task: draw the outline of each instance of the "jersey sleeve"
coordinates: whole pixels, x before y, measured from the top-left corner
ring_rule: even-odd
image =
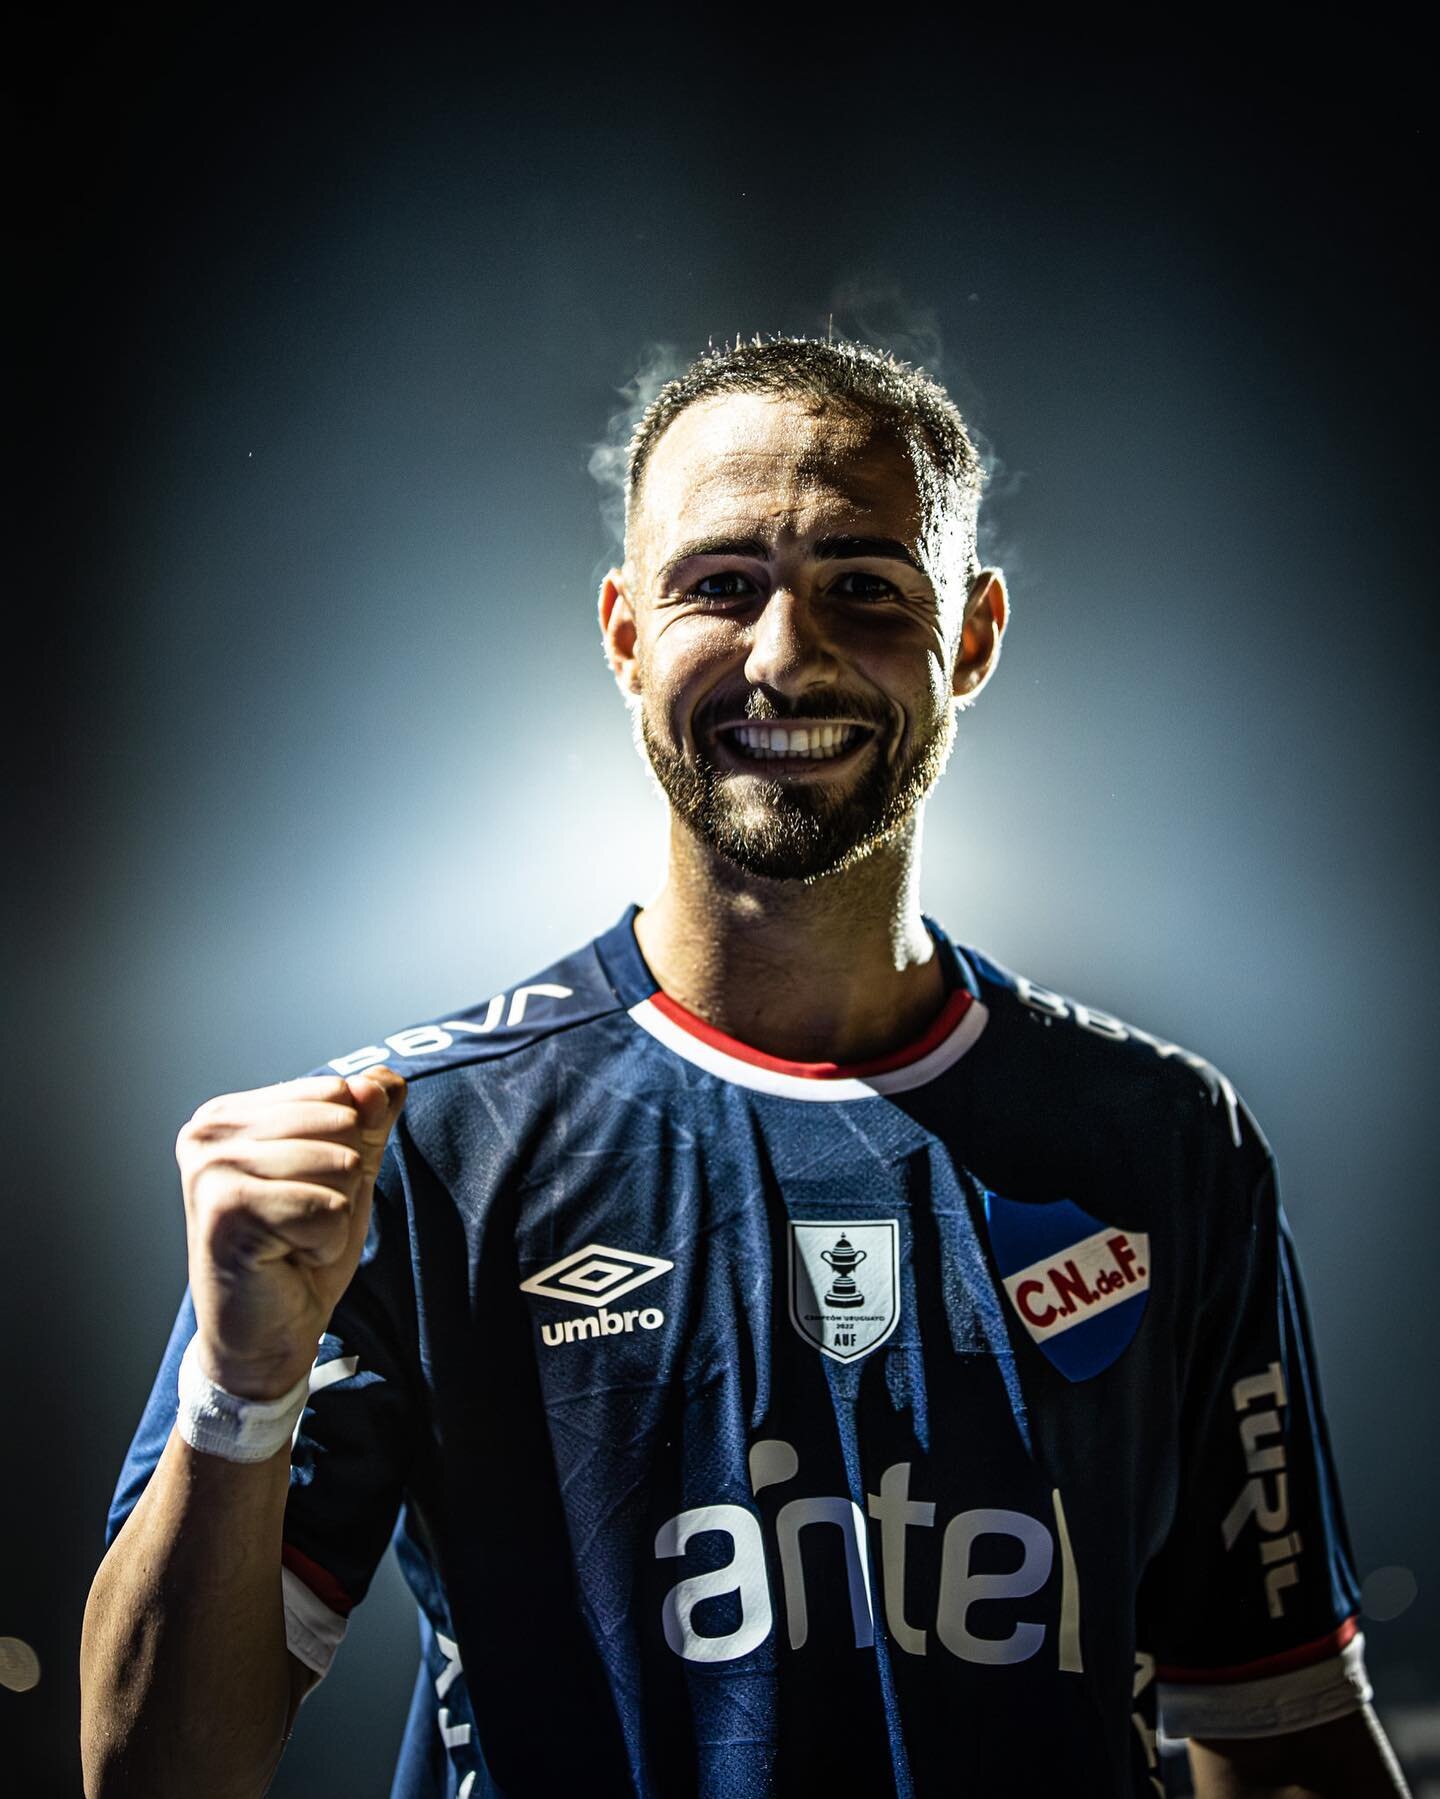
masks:
[[[1262,1737],[1317,1726],[1360,1708],[1370,1697],[1357,1625],[1358,1589],[1333,1466],[1301,1276],[1269,1152],[1248,1118],[1246,1150],[1222,1159],[1243,1169],[1237,1198],[1219,1207],[1220,1239],[1197,1257],[1204,1282],[1182,1415],[1180,1498],[1171,1534],[1142,1587],[1141,1649],[1153,1643],[1163,1726],[1171,1737]]]
[[[395,1160],[387,1149],[362,1259],[319,1344],[305,1408],[293,1438],[281,1573],[288,1647],[301,1662],[323,1677],[344,1634],[350,1612],[366,1593],[393,1530],[419,1439],[421,1407],[406,1221]],[[118,1482],[108,1519],[106,1543],[113,1541],[140,1497],[159,1459],[177,1417],[179,1361],[197,1326],[188,1290]]]

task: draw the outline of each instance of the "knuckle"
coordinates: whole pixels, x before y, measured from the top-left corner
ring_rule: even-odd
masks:
[[[319,1103],[340,1104],[349,1109],[353,1106],[353,1098],[347,1083],[342,1077],[337,1075],[332,1077],[321,1077],[322,1083],[318,1086],[307,1086],[306,1097]]]
[[[238,1114],[243,1114],[244,1095],[226,1093],[211,1097],[196,1108],[189,1122],[189,1128],[201,1133],[228,1127]]]
[[[187,1205],[197,1217],[202,1218],[212,1212],[223,1199],[223,1190],[217,1191],[216,1171],[213,1167],[198,1159],[193,1159],[182,1169],[182,1185]]]
[[[204,1108],[200,1108],[179,1127],[176,1138],[177,1155],[189,1144],[198,1141],[205,1128]]]

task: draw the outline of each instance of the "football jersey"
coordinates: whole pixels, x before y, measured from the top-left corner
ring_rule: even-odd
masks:
[[[393,1793],[406,1799],[697,1794],[726,1799],[844,1790],[869,1795],[1149,1795],[1160,1791],[1156,1708],[1172,1735],[1267,1735],[1329,1721],[1367,1700],[1356,1595],[1298,1273],[1266,1143],[1227,1079],[1196,1056],[960,950],[927,918],[948,981],[944,1009],[908,1049],[861,1065],[794,1064],[730,1040],[661,992],[638,949],[632,906],[609,931],[533,978],[471,1007],[339,1056],[321,1071],[352,1075],[385,1061],[411,1083],[381,1168],[365,1255],[321,1342],[292,1455],[282,1580],[290,1650],[323,1675],[391,1537],[420,1610],[422,1656]],[[176,1416],[177,1367],[195,1320],[186,1297],[109,1517],[112,1538],[144,1488]]]

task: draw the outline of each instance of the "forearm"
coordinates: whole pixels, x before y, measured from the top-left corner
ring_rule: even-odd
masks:
[[[82,1750],[86,1794],[95,1799],[206,1794],[208,1799],[251,1799],[264,1791],[280,1758],[291,1710],[291,1661],[286,1647],[281,1588],[281,1539],[288,1480],[288,1447],[263,1463],[240,1464],[197,1453],[174,1431],[146,1489],[100,1566],[87,1604],[81,1646]]]
[[[1197,1799],[1408,1799],[1408,1788],[1388,1742],[1370,1706],[1326,1725],[1277,1737],[1248,1740],[1191,1741],[1189,1748]]]

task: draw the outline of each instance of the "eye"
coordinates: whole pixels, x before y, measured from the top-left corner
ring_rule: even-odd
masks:
[[[864,570],[851,570],[841,575],[831,589],[842,597],[861,599],[885,599],[895,596],[898,590],[884,578]],[[855,584],[847,587],[846,583]]]
[[[690,588],[687,597],[712,600],[724,600],[737,598],[754,592],[754,587],[747,577],[737,571],[728,570],[708,575],[695,582]]]

